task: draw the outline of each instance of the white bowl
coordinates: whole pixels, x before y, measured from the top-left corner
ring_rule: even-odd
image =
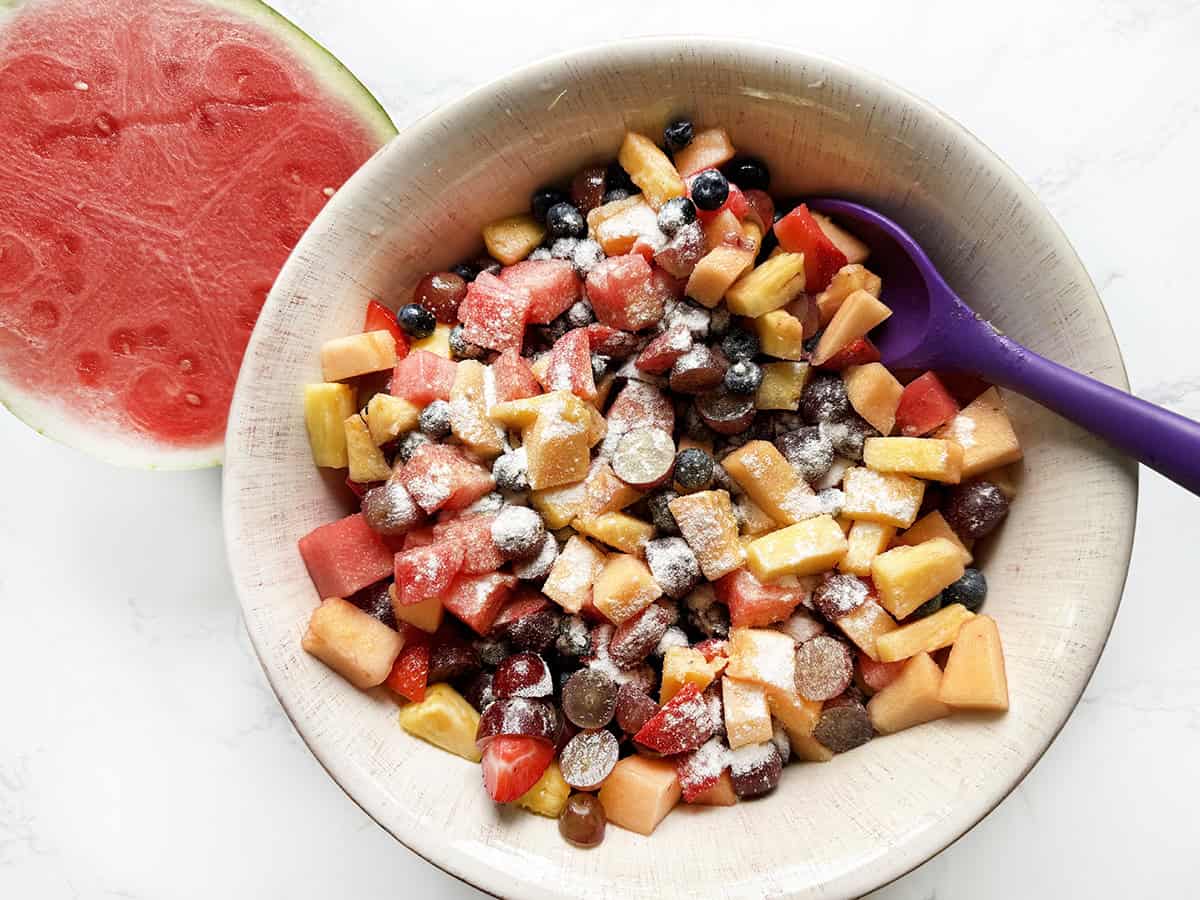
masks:
[[[831,897],[861,894],[903,874],[951,843],[996,806],[1042,755],[1078,701],[1102,649],[1119,604],[1131,547],[1136,501],[1136,467],[1055,416],[1015,397],[1010,405],[1026,452],[1024,488],[988,555],[989,611],[1001,623],[1013,708],[1000,718],[955,717],[870,743],[829,763],[791,766],[772,796],[730,808],[679,808],[648,838],[610,827],[602,848],[586,852],[567,847],[550,820],[493,806],[481,787],[478,768],[404,734],[387,692],[361,693],[300,650],[300,637],[317,598],[295,547],[300,535],[344,513],[344,490],[325,480],[311,464],[301,409],[302,384],[320,380],[318,349],[324,340],[359,330],[367,297],[402,302],[420,275],[476,253],[481,223],[523,209],[534,186],[613,156],[626,127],[657,135],[672,114],[727,127],[739,149],[766,157],[774,174],[773,193],[835,195],[868,201],[914,233],[957,290],[1002,330],[1049,357],[1123,388],[1127,385],[1118,348],[1097,294],[1073,250],[1044,208],[1006,166],[959,125],[905,91],[858,69],[779,47],[709,39],[661,38],[609,45],[567,54],[520,70],[421,120],[387,145],[337,193],[295,249],[269,296],[246,353],[229,422],[224,491],[227,551],[251,638],[272,686],[306,743],[350,797],[406,845],[443,869],[495,894],[525,897]]]

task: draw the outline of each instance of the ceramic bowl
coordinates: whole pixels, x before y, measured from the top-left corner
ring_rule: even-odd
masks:
[[[1127,385],[1118,346],[1094,287],[1064,235],[1025,184],[965,129],[921,100],[862,70],[788,49],[716,39],[645,39],[578,51],[524,68],[419,121],[386,146],[340,189],[295,249],[268,298],[246,353],[229,422],[224,495],[228,555],[250,635],[274,690],[311,750],[353,800],[408,847],[443,869],[495,894],[520,898],[854,896],[894,879],[946,847],[996,806],[1042,755],[1076,704],[1103,648],[1122,595],[1134,525],[1137,469],[1061,419],[1015,397],[1010,406],[1026,453],[1023,488],[984,563],[991,587],[988,609],[1002,627],[1012,706],[1005,717],[955,717],[877,740],[828,764],[793,765],[770,797],[729,808],[678,808],[649,839],[611,827],[602,848],[586,852],[567,847],[550,820],[493,805],[482,790],[479,768],[406,735],[397,725],[396,704],[384,690],[362,694],[300,649],[300,639],[317,598],[295,547],[300,535],[346,512],[346,490],[313,468],[302,418],[302,385],[320,380],[318,350],[324,340],[358,331],[369,296],[403,304],[417,278],[479,252],[481,223],[525,209],[532,188],[612,158],[627,127],[658,136],[665,121],[678,113],[728,128],[738,148],[769,160],[775,195],[836,195],[867,202],[895,218],[921,242],[958,292],[1003,331],[1048,357],[1123,388]]]

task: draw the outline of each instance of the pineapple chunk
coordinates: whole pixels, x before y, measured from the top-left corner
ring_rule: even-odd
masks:
[[[749,497],[741,494],[734,502],[735,514],[739,523],[739,527],[742,538],[759,536],[774,530],[780,525]]]
[[[722,128],[711,128],[696,132],[688,146],[674,154],[675,165],[680,175],[686,177],[708,168],[718,168],[731,160],[735,154],[735,149],[726,130]]]
[[[351,385],[332,383],[306,385],[304,400],[306,426],[314,462],[318,467],[345,468],[348,464],[348,457],[344,422],[355,410],[355,392]]]
[[[795,690],[796,650],[795,643],[791,637],[773,629],[736,628],[731,631],[730,653],[727,674],[741,680],[761,685],[766,691],[768,697],[777,694],[785,695]]]
[[[554,563],[542,588],[544,594],[569,613],[577,613],[592,596],[593,583],[604,568],[607,557],[585,538],[576,535],[569,539]]]
[[[421,630],[431,634],[437,631],[443,621],[444,608],[440,597],[434,596],[414,604],[401,605],[398,601],[396,588],[393,583],[388,590],[393,612],[397,620],[408,623]]]
[[[639,555],[643,553],[646,543],[654,538],[655,530],[652,525],[623,512],[608,512],[589,518],[578,518],[571,524],[575,530],[625,553]]]
[[[619,554],[609,558],[604,567],[593,582],[593,601],[596,608],[611,622],[618,625],[637,615],[662,595],[662,590],[655,580],[646,564],[636,557],[628,554]]]
[[[835,566],[845,554],[848,546],[845,534],[830,515],[820,515],[779,530],[755,540],[747,549],[747,566],[759,581],[769,582],[786,575],[807,575],[821,573]]]
[[[728,771],[722,771],[716,783],[710,788],[694,798],[691,802],[692,805],[723,806],[732,806],[737,804],[738,798],[733,788],[732,779]]]
[[[631,179],[642,191],[648,203],[657,211],[668,199],[685,196],[686,192],[685,184],[670,159],[652,140],[635,132],[627,132],[618,153],[618,163],[629,175]]]
[[[866,706],[874,729],[881,734],[890,734],[949,715],[952,709],[939,699],[939,688],[943,680],[942,671],[928,653],[920,652],[908,660],[895,680],[874,695]]]
[[[837,272],[826,289],[818,294],[815,299],[820,315],[820,325],[823,327],[827,325],[848,296],[858,290],[863,290],[877,298],[881,295],[882,280],[861,265],[845,265]]]
[[[896,532],[896,526],[863,520],[853,521],[848,536],[848,550],[838,567],[840,571],[860,576],[866,576],[870,574],[873,559],[888,548]]]
[[[306,632],[302,640],[303,649],[320,660],[361,690],[377,686],[387,678],[404,642],[397,632],[346,600],[334,597],[325,600],[313,612]]]
[[[807,362],[772,362],[762,365],[763,377],[755,397],[755,408],[762,410],[783,410],[794,411],[798,409],[799,401],[810,371]]]
[[[921,478],[957,485],[960,479],[963,455],[961,446],[952,441],[923,438],[897,437],[867,438],[864,448],[864,462],[871,469],[881,472],[906,474]]]
[[[723,459],[721,465],[759,507],[778,523],[790,525],[811,517],[813,511],[811,498],[813,494],[811,489],[774,445],[761,439],[747,443]]]
[[[884,608],[869,596],[866,601],[852,612],[837,619],[836,625],[854,644],[873,660],[878,661],[877,641],[880,636],[895,631],[899,627]]]
[[[821,337],[811,360],[814,365],[821,365],[847,345],[858,338],[866,336],[869,331],[891,316],[891,310],[865,290],[856,290],[846,298],[832,318]]]
[[[682,496],[670,501],[669,508],[678,525],[682,535],[696,556],[706,579],[713,581],[742,566],[745,561],[745,553],[738,539],[738,525],[728,493],[722,490],[709,490]]]
[[[581,513],[586,492],[585,481],[581,481],[568,485],[531,492],[529,504],[543,516],[547,529],[556,530],[566,526]]]
[[[327,382],[336,382],[374,372],[383,371],[394,367],[396,363],[396,353],[395,340],[387,330],[379,330],[351,335],[326,341],[322,346],[320,354],[323,378]]]
[[[725,668],[728,662],[727,657],[716,655],[710,663],[705,657],[703,653],[693,648],[680,646],[670,646],[664,656],[660,691],[660,704],[665,704],[686,684],[692,684],[702,691],[708,687]]]
[[[447,359],[453,359],[449,344],[449,336],[453,326],[438,322],[433,333],[425,338],[414,340],[410,346],[410,352],[422,350]]]
[[[728,745],[733,749],[770,740],[773,734],[773,728],[765,690],[762,686],[725,675],[721,681],[724,716]]]
[[[387,480],[391,474],[391,469],[381,450],[373,440],[368,427],[360,414],[355,413],[345,419],[344,428],[350,480],[363,484]]]
[[[558,818],[565,808],[571,789],[563,777],[557,761],[552,761],[539,779],[528,791],[515,801],[516,805],[537,814],[551,818]]]
[[[834,758],[835,754],[809,734],[805,735],[788,730],[787,732],[793,753],[801,760],[809,762],[829,762]]]
[[[403,398],[386,393],[375,393],[367,404],[366,420],[373,442],[377,445],[382,445],[396,438],[401,434],[416,429],[422,408]]]
[[[822,213],[812,213],[814,219],[826,236],[846,257],[849,264],[861,264],[869,257],[869,249],[866,244],[849,232],[839,226]]]
[[[919,545],[896,547],[876,557],[872,562],[871,575],[878,592],[880,602],[896,619],[903,619],[965,574],[960,549],[945,538],[936,538]]]
[[[483,238],[489,255],[505,265],[512,265],[525,259],[542,241],[545,236],[545,227],[529,214],[523,213],[496,220],[483,227]]]
[[[980,615],[962,625],[949,656],[938,696],[941,701],[955,708],[995,711],[1006,711],[1009,705],[1007,681],[1004,657],[997,624],[990,616]]]
[[[610,823],[637,833],[648,836],[677,804],[681,796],[681,789],[674,764],[668,759],[655,759],[635,754],[618,761],[598,792],[598,798]]]
[[[938,432],[935,437],[954,441],[963,446],[964,453],[961,477],[965,479],[1020,460],[1023,454],[999,391],[995,388],[989,388]]]
[[[880,363],[870,363],[847,368],[843,375],[847,396],[856,412],[884,436],[889,435],[895,424],[896,412],[904,389],[898,380]]]
[[[962,626],[976,615],[957,603],[945,607],[933,614],[879,636],[876,640],[877,657],[879,662],[893,662],[909,658],[921,652],[930,653],[954,643]]]
[[[849,517],[844,511],[837,516],[835,520],[842,531],[848,537],[855,520]],[[842,479],[839,479],[838,483],[841,483]]]
[[[771,713],[784,727],[788,734],[810,735],[818,722],[823,705],[821,701],[812,701],[801,696],[793,685],[788,691],[768,691],[768,705]]]
[[[652,234],[657,228],[657,214],[641,193],[631,197],[599,206],[588,213],[587,219],[590,237],[598,242],[608,256],[628,254],[641,234]]]
[[[642,497],[642,493],[631,487],[616,477],[609,463],[603,462],[597,465],[593,465],[584,483],[583,497],[577,512],[579,518],[584,519],[623,509]]]
[[[939,510],[934,510],[917,521],[908,529],[896,537],[895,544],[905,546],[915,546],[936,538],[946,538],[959,548],[964,566],[970,565],[973,558],[970,550],[948,524]]]
[[[843,513],[852,519],[871,521],[906,529],[916,520],[924,495],[925,483],[906,475],[879,473],[864,467],[855,467],[847,470],[843,478],[843,487],[845,494]]]
[[[783,310],[774,310],[755,319],[754,324],[760,343],[762,353],[780,359],[797,361],[805,359],[804,346],[804,331],[802,321]]]
[[[476,735],[479,726],[480,716],[467,700],[446,683],[436,683],[428,686],[423,700],[407,704],[399,712],[399,723],[405,731],[442,749],[475,763],[481,762],[481,754],[476,745]]]
[[[736,315],[758,317],[786,306],[805,289],[804,255],[800,253],[783,253],[766,261],[741,277],[726,293],[725,299],[730,312]]]
[[[532,373],[543,389],[547,389],[549,377],[549,367],[551,359],[551,355],[549,351],[541,353],[532,363],[530,367]]]
[[[541,406],[534,424],[524,432],[523,446],[526,450],[528,479],[532,490],[538,490],[574,483],[586,477],[591,462],[589,440],[593,423],[584,403],[567,392],[556,392],[550,401]],[[574,402],[566,400],[564,393]]]
[[[582,401],[569,391],[559,391],[496,404],[489,409],[488,415],[497,424],[507,429],[522,430],[534,425],[542,409],[552,403],[562,403],[565,410],[571,413]]]
[[[493,459],[504,450],[501,430],[489,419],[486,396],[485,379],[490,374],[479,361],[466,359],[459,362],[449,396],[451,431],[467,448],[484,459]]]

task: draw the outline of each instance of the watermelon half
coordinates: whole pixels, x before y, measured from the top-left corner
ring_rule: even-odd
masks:
[[[244,348],[265,297],[290,250],[329,197],[396,130],[382,108],[363,86],[319,44],[258,0],[34,0],[14,7],[0,3],[0,401],[38,431],[116,463],[161,468],[186,468],[220,464],[227,413]]]

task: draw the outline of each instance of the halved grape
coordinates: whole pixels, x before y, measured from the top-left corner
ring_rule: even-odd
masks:
[[[532,736],[555,744],[559,733],[559,720],[555,708],[547,701],[520,697],[496,699],[482,714],[476,737],[476,744],[481,750],[493,738],[500,735]]]
[[[498,665],[495,673],[492,690],[497,698],[519,697],[540,698],[549,696],[554,690],[549,668],[537,653],[523,652],[509,656]]]
[[[582,669],[572,674],[563,686],[562,695],[562,706],[564,714],[569,721],[581,728],[601,728],[608,724],[613,717],[617,702],[618,690],[614,681],[603,673],[592,669]]]

